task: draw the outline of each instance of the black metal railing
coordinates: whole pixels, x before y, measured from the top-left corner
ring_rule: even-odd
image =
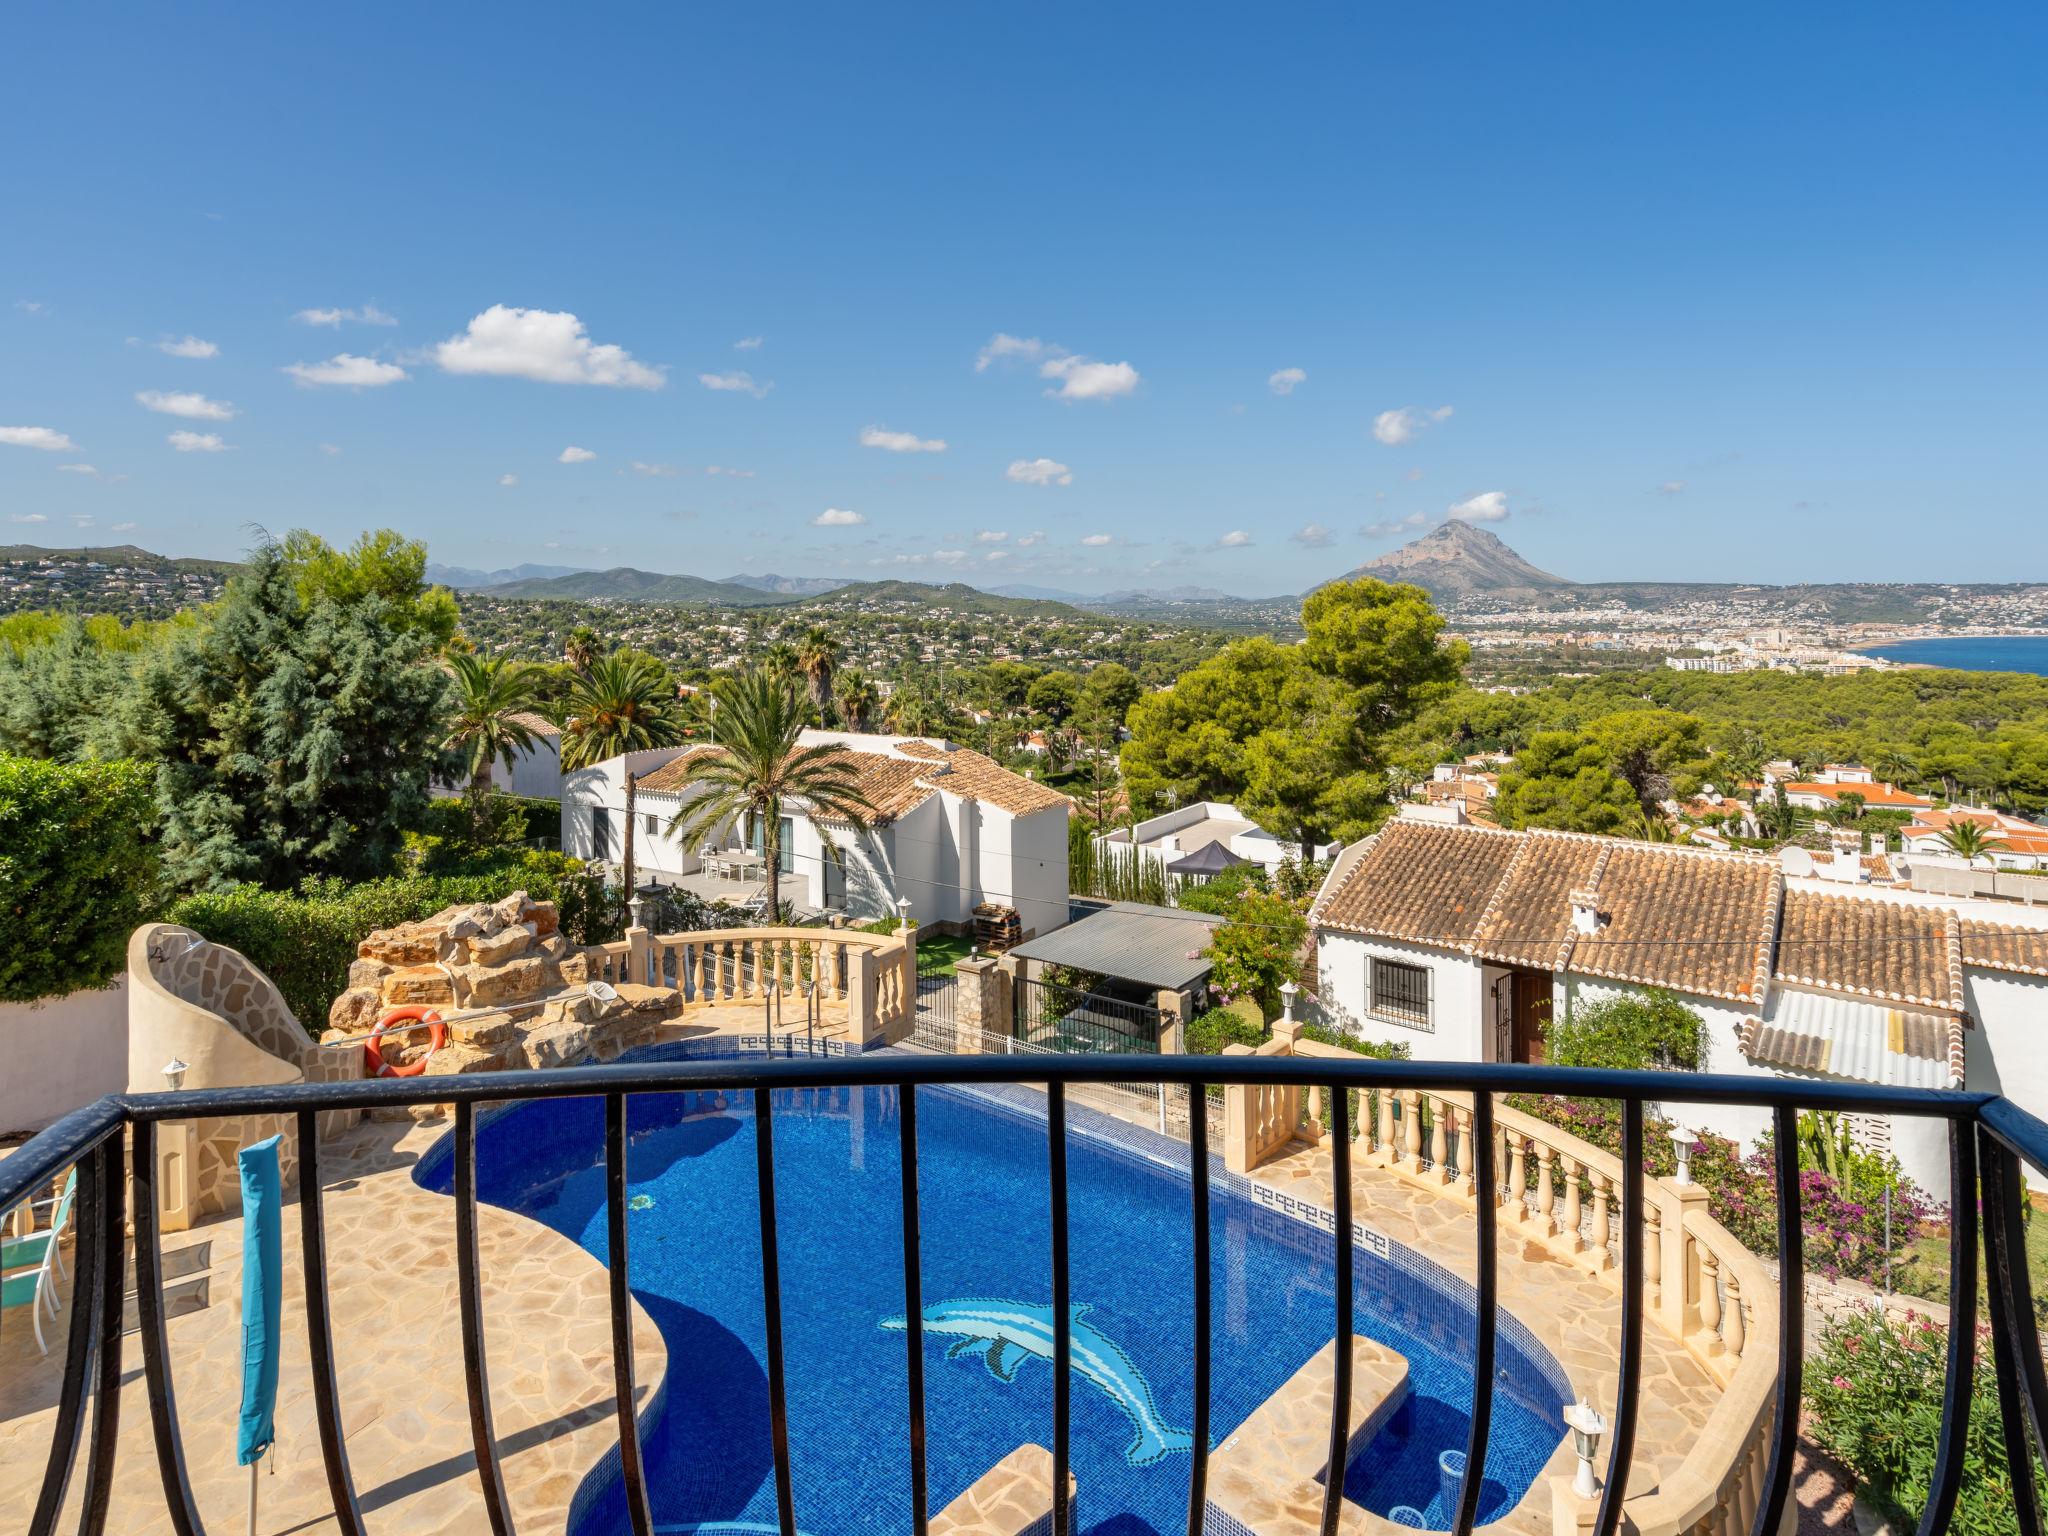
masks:
[[[635,1536],[653,1532],[634,1396],[625,1157],[627,1096],[701,1089],[752,1093],[756,1125],[768,1387],[778,1521],[784,1536],[795,1536],[776,1220],[773,1089],[888,1087],[899,1091],[912,1531],[924,1536],[929,1520],[918,1194],[917,1090],[948,1085],[1046,1084],[1054,1343],[1053,1530],[1072,1531],[1066,1088],[1127,1079],[1132,1062],[1095,1056],[943,1057],[884,1054],[832,1058],[666,1061],[545,1071],[111,1096],[66,1117],[0,1163],[0,1215],[74,1164],[79,1168],[77,1274],[51,1446],[29,1532],[50,1536],[80,1467],[84,1536],[105,1530],[119,1424],[128,1189],[132,1187],[137,1299],[147,1403],[167,1512],[177,1536],[202,1536],[181,1445],[167,1342],[156,1197],[155,1125],[198,1117],[296,1113],[299,1133],[302,1249],[312,1382],[322,1454],[336,1523],[349,1536],[366,1531],[350,1472],[331,1336],[317,1122],[320,1111],[448,1103],[455,1111],[453,1234],[471,1430],[488,1528],[499,1536],[514,1530],[490,1409],[478,1270],[475,1140],[479,1105],[544,1098],[601,1097],[605,1104],[611,1318],[621,1469]],[[1963,1468],[1976,1340],[1978,1199],[1981,1187],[1992,1343],[2018,1532],[2039,1536],[2034,1445],[2048,1443],[2048,1394],[2025,1254],[2020,1162],[2048,1169],[2048,1126],[1999,1096],[1736,1077],[1396,1061],[1162,1056],[1146,1061],[1145,1076],[1201,1094],[1209,1085],[1320,1087],[1331,1106],[1336,1268],[1332,1422],[1320,1528],[1337,1532],[1350,1431],[1353,1311],[1349,1088],[1472,1092],[1476,1206],[1475,1393],[1455,1531],[1471,1532],[1484,1482],[1495,1357],[1496,1237],[1493,1093],[1558,1094],[1622,1102],[1621,1333],[1614,1425],[1592,1536],[1615,1536],[1628,1495],[1640,1404],[1644,1286],[1643,1118],[1645,1102],[1754,1105],[1774,1116],[1780,1258],[1777,1403],[1753,1536],[1777,1532],[1790,1495],[1804,1343],[1795,1117],[1802,1107],[1939,1118],[1948,1122],[1951,1172],[1950,1321],[1945,1405],[1921,1536],[1944,1532],[1954,1512]],[[1190,1536],[1204,1528],[1210,1437],[1209,1127],[1199,1115],[1189,1121],[1195,1418],[1187,1504]]]

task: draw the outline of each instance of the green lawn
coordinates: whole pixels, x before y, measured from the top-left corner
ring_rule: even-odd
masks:
[[[1922,1237],[1909,1249],[1905,1263],[1894,1267],[1893,1282],[1898,1293],[1947,1302],[1949,1298],[1949,1238],[1947,1232]],[[2048,1310],[2048,1210],[2035,1206],[2024,1226],[2028,1265],[2037,1316]],[[1979,1297],[1980,1319],[1987,1317],[1988,1295],[1980,1237],[1979,1270]]]
[[[956,962],[968,956],[973,947],[971,939],[962,936],[938,935],[927,936],[920,934],[917,945],[920,971],[929,974],[953,974]]]

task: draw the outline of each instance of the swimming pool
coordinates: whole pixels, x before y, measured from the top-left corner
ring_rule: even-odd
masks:
[[[713,1533],[775,1530],[751,1099],[691,1092],[628,1101],[629,1282],[668,1346],[667,1378],[642,1422],[656,1529]],[[789,1430],[798,1527],[810,1536],[909,1529],[898,1130],[893,1089],[778,1092],[775,1144]],[[1158,1536],[1184,1529],[1192,1391],[1187,1175],[1167,1160],[1187,1150],[1076,1106],[1070,1112],[1071,1294],[1078,1310],[1072,1417],[1077,1530],[1091,1536]],[[1020,1443],[1052,1444],[1051,1369],[1029,1343],[1050,1313],[1046,1124],[1023,1093],[923,1089],[919,1114],[929,1480],[934,1514]],[[1346,1495],[1382,1515],[1407,1504],[1433,1529],[1452,1523],[1439,1485],[1438,1452],[1464,1448],[1472,1394],[1473,1292],[1430,1261],[1396,1244],[1356,1250],[1356,1327],[1409,1359],[1410,1397],[1347,1470]],[[1213,1442],[1218,1445],[1332,1336],[1334,1270],[1330,1235],[1257,1203],[1219,1169],[1212,1200]],[[479,1197],[525,1213],[607,1259],[602,1103],[573,1098],[513,1105],[478,1120]],[[1521,1498],[1558,1443],[1570,1384],[1552,1356],[1503,1313],[1482,1523]],[[611,1536],[628,1530],[615,1452],[586,1478],[571,1511],[571,1536]],[[452,1145],[444,1138],[414,1170],[422,1186],[452,1189]],[[708,1055],[703,1042],[631,1053],[638,1060]]]

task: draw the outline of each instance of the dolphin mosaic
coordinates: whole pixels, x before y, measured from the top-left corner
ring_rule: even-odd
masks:
[[[979,1353],[990,1374],[1002,1383],[1012,1382],[1025,1358],[1052,1361],[1054,1351],[1052,1307],[994,1298],[959,1298],[932,1304],[922,1312],[925,1332],[950,1339],[947,1359]],[[1137,1437],[1124,1453],[1130,1466],[1149,1466],[1171,1453],[1192,1450],[1192,1434],[1171,1428],[1162,1421],[1148,1382],[1120,1345],[1082,1319],[1091,1306],[1082,1304],[1072,1307],[1071,1356],[1073,1369],[1110,1399],[1132,1423]],[[907,1330],[906,1316],[882,1319],[882,1329]]]

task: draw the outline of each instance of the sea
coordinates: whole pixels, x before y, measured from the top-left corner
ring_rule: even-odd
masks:
[[[1898,662],[1964,670],[2015,672],[2048,675],[2048,636],[1975,636],[1917,639],[1859,648],[1859,653]]]

